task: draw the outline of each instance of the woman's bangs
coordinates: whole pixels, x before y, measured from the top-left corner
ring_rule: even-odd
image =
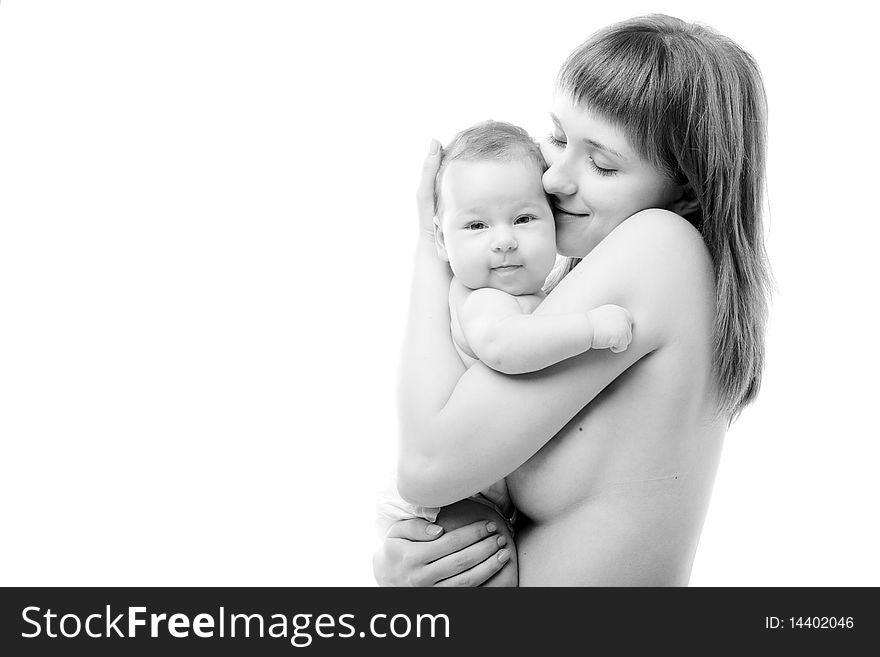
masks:
[[[574,54],[564,63],[557,80],[558,89],[565,94],[578,106],[586,107],[603,119],[621,128],[638,154],[654,165],[667,168],[660,155],[660,149],[654,140],[660,136],[656,128],[658,124],[658,114],[655,108],[664,106],[669,100],[657,97],[661,86],[657,83],[656,74],[646,62],[640,62],[641,66],[633,66],[631,60],[620,50],[613,54],[606,48],[595,48],[585,47]]]

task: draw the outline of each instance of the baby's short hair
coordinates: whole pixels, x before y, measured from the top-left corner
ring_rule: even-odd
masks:
[[[440,192],[443,173],[448,165],[456,161],[474,161],[495,160],[508,161],[520,159],[529,160],[535,164],[540,175],[548,168],[538,145],[524,129],[509,123],[489,120],[477,124],[458,133],[441,152],[441,161],[434,185],[434,208],[435,216],[440,214]]]

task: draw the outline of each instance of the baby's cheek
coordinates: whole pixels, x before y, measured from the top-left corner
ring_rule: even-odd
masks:
[[[482,267],[472,262],[458,262],[458,272],[453,267],[453,272],[461,283],[467,287],[472,289],[476,289],[487,286],[487,271],[485,267]]]

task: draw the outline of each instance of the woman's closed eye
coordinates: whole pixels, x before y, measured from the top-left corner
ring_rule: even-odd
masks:
[[[547,134],[547,139],[550,144],[556,147],[563,148],[567,145],[566,141],[557,137],[553,133]]]
[[[588,161],[592,169],[600,175],[606,176],[610,176],[618,172],[616,169],[605,168],[598,166],[595,162],[592,157],[587,157]]]
[[[593,159],[588,156],[587,159],[590,166],[598,175],[609,176],[614,175],[618,171],[615,169],[607,168],[597,165]],[[555,134],[551,133],[547,135],[548,142],[553,146],[559,148],[564,148],[568,145],[565,140],[558,138]]]

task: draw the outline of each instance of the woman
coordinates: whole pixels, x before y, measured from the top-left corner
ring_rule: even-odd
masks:
[[[419,197],[421,226],[402,379],[402,440],[398,485],[403,496],[418,504],[441,506],[460,500],[504,477],[521,517],[516,536],[520,585],[686,585],[710,496],[726,427],[758,392],[763,364],[768,274],[761,217],[764,178],[765,110],[761,79],[754,61],[731,41],[713,31],[664,16],[648,16],[609,27],[585,42],[562,66],[552,113],[553,133],[541,147],[549,166],[543,183],[554,204],[559,253],[580,260],[535,312],[574,312],[610,303],[626,307],[634,317],[632,344],[622,355],[594,350],[532,375],[505,376],[478,364],[465,371],[450,341],[447,305],[448,267],[435,256],[431,233],[430,190],[439,157],[434,152],[427,158]],[[382,584],[481,584],[502,567],[482,522],[438,536],[426,533],[426,522],[411,519],[394,524],[374,561],[377,578]]]

